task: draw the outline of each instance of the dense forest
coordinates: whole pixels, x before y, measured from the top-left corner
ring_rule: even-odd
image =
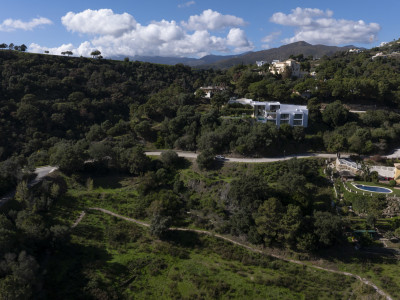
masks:
[[[400,115],[396,112],[399,104],[400,86],[399,61],[396,56],[371,59],[372,55],[381,50],[397,51],[398,43],[393,43],[382,48],[373,49],[357,54],[344,52],[317,60],[300,55],[293,57],[300,62],[303,70],[316,70],[316,77],[290,78],[289,74],[273,75],[267,71],[268,65],[258,68],[253,65],[238,65],[226,70],[195,70],[183,65],[169,66],[138,62],[66,57],[32,54],[6,50],[0,51],[0,156],[2,175],[0,190],[4,190],[20,178],[18,170],[25,166],[32,167],[52,162],[60,164],[60,154],[74,153],[75,167],[82,161],[102,155],[111,157],[116,164],[124,165],[125,152],[135,147],[156,148],[171,148],[185,150],[206,150],[212,153],[231,153],[248,156],[278,155],[310,151],[346,151],[360,154],[384,153],[395,146],[400,132]],[[278,128],[269,124],[254,123],[251,119],[238,117],[250,112],[248,108],[225,104],[230,96],[245,97],[260,100],[307,104],[309,111],[309,128],[282,126]],[[350,113],[343,103],[353,103],[375,105],[376,109],[360,114]],[[216,85],[227,89],[217,94],[208,102],[203,97],[198,87]],[[302,92],[309,92],[311,99],[301,97]],[[65,148],[69,151],[56,151]]]

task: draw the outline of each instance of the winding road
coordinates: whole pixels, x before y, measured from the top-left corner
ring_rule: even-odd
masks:
[[[336,158],[336,154],[322,153],[307,153],[305,154],[301,154],[289,155],[278,157],[274,157],[252,158],[243,158],[225,157],[224,162],[232,162],[253,163],[264,163],[280,161],[284,160],[288,160],[292,158]],[[199,153],[193,152],[179,151],[175,151],[179,157],[191,158],[196,159]],[[149,156],[160,156],[163,151],[148,151],[144,153]],[[341,157],[345,158],[349,157],[349,154],[341,154]]]
[[[335,270],[314,265],[310,264],[297,260],[289,259],[282,256],[266,252],[259,249],[243,243],[237,241],[225,236],[208,231],[204,230],[189,229],[187,228],[172,227],[168,230],[193,232],[207,235],[218,238],[247,249],[252,252],[257,253],[268,255],[280,260],[281,260],[299,265],[325,271],[342,275],[352,277],[360,281],[365,284],[370,286],[378,293],[383,296],[388,300],[393,300],[393,298],[369,280],[361,277],[359,275],[347,272]],[[149,227],[150,224],[131,218],[123,216],[102,208],[95,207],[93,208],[88,208],[91,210],[99,211],[104,213],[127,221],[132,222],[145,227]],[[79,221],[81,221],[84,215],[78,218]]]

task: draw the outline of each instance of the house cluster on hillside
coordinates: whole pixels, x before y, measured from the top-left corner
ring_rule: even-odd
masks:
[[[204,94],[204,98],[211,99],[213,95],[214,94],[218,92],[224,91],[226,88],[218,86],[210,86],[206,87],[200,87],[200,90],[204,91],[205,95]]]
[[[370,58],[373,60],[375,60],[375,59],[380,57],[381,58],[394,57],[398,57],[396,58],[400,57],[400,53],[395,51],[393,52],[392,52],[388,54],[386,54],[382,52],[379,52]]]
[[[351,48],[353,49],[349,49],[348,52],[351,53],[356,53],[357,54],[363,52],[363,50],[356,48]]]
[[[254,101],[251,99],[242,98],[240,99],[231,98],[228,103],[229,104],[238,103],[244,105],[248,105],[252,106],[254,110],[252,117],[256,118],[257,122],[268,123],[272,123],[279,127],[282,124],[288,124],[291,126],[298,126],[307,127],[308,123],[308,110],[306,106],[295,105],[291,104],[282,104],[279,102],[264,102]]]
[[[344,174],[346,178],[353,178],[357,175],[361,175],[363,173],[363,169],[362,165],[353,161],[349,159],[337,157],[335,166],[341,175]],[[394,167],[378,166],[368,166],[370,172],[377,172],[380,180],[395,180],[400,185],[400,164],[395,162]]]
[[[293,59],[289,59],[285,61],[273,60],[271,63],[269,67],[269,71],[274,74],[283,74],[286,70],[290,70],[291,77],[301,77],[309,73],[305,72],[300,71],[300,64],[296,61]],[[266,64],[268,62],[264,61],[256,61],[256,66],[260,67]]]

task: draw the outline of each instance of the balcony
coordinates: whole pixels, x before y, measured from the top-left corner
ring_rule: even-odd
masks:
[[[293,126],[302,126],[303,124],[302,120],[293,120]]]
[[[280,105],[270,105],[269,110],[271,112],[275,112],[280,109]]]
[[[283,120],[289,120],[289,114],[281,114],[280,119]]]

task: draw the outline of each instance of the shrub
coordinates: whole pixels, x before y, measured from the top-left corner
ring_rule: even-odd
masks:
[[[212,168],[212,167],[214,163],[214,154],[209,150],[205,150],[199,154],[196,161],[198,165],[201,170],[208,169]]]

